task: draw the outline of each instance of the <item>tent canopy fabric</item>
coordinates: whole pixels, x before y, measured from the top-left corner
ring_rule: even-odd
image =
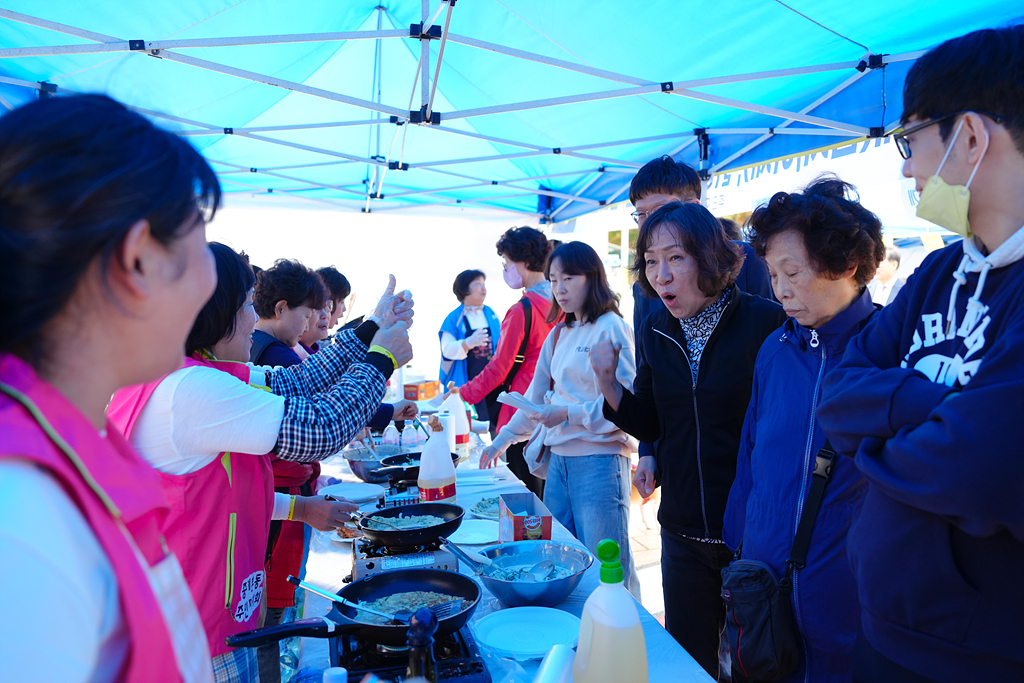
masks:
[[[232,198],[271,205],[282,194],[314,207],[393,212],[459,204],[513,212],[533,220],[562,221],[627,198],[630,178],[644,162],[668,153],[709,173],[725,171],[892,131],[900,121],[903,80],[915,57],[942,41],[975,29],[1021,21],[1016,3],[979,0],[973,3],[810,0],[670,0],[644,3],[516,0],[178,0],[172,3],[149,0],[6,0],[0,10],[0,103],[9,108],[38,96],[103,91],[186,137],[210,160]]]

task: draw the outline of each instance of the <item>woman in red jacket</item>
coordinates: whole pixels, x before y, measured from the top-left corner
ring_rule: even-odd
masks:
[[[503,391],[526,392],[532,379],[541,348],[553,324],[546,321],[551,304],[551,287],[544,274],[551,247],[543,233],[529,226],[508,229],[497,242],[497,251],[504,264],[503,278],[510,288],[525,290],[522,298],[508,310],[502,322],[498,346],[491,360],[476,377],[462,386],[459,391],[462,399],[471,404],[479,403],[492,393]],[[539,497],[543,497],[544,480],[534,476],[530,471],[523,456],[524,442],[509,447],[505,454],[509,469]],[[506,424],[516,410],[508,405],[503,405],[497,416],[491,416],[492,430],[496,431]]]

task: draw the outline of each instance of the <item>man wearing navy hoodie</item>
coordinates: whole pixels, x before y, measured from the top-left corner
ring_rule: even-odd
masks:
[[[965,240],[930,254],[895,299],[851,342],[840,365],[826,378],[817,418],[839,452],[852,457],[869,484],[862,508],[849,531],[848,552],[860,595],[862,631],[854,651],[855,681],[947,682],[1024,680],[1024,438],[1024,108],[1024,25],[976,32],[946,42],[922,56],[908,73],[904,91],[903,133],[896,137],[905,176],[914,178],[922,194],[917,214],[963,235]]]

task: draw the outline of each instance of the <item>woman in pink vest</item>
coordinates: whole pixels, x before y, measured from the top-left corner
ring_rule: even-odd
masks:
[[[190,145],[108,98],[93,95],[40,99],[0,117],[0,435],[0,602],[9,618],[0,621],[0,657],[4,681],[209,683],[213,678],[200,618],[177,561],[166,544],[162,528],[169,511],[155,471],[133,451],[103,414],[111,394],[121,387],[151,380],[178,368],[183,344],[196,316],[215,287],[215,270],[205,237],[205,224],[219,204],[220,189],[213,171]]]
[[[212,243],[218,278],[217,288],[199,315],[184,347],[187,354],[180,369],[159,380],[116,392],[107,413],[142,456],[159,472],[160,485],[172,506],[167,522],[167,541],[179,558],[203,620],[217,683],[250,683],[258,681],[255,649],[232,650],[225,645],[226,636],[258,628],[266,587],[265,560],[271,519],[303,521],[323,531],[340,526],[357,506],[316,497],[275,493],[270,457],[298,463],[316,462],[340,451],[372,416],[384,394],[386,381],[398,364],[412,359],[406,323],[411,317],[411,298],[392,295],[394,279],[378,310],[383,327],[369,320],[356,329],[342,332],[304,362],[287,368],[256,367],[246,363],[256,318],[252,303],[254,276],[246,260],[225,245]]]

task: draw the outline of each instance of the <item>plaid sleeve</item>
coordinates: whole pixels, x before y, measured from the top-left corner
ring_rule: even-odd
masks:
[[[286,397],[284,411],[277,442],[272,453],[281,459],[298,462],[312,462],[321,460],[340,451],[370,420],[384,395],[386,382],[384,375],[369,363],[354,363],[338,382],[329,387],[325,392],[307,396],[297,395]]]
[[[294,397],[309,397],[326,390],[337,382],[353,364],[364,359],[368,350],[352,330],[344,330],[335,336],[316,353],[311,355],[301,363],[285,368],[280,367],[267,371],[267,383],[273,393],[287,398]]]

